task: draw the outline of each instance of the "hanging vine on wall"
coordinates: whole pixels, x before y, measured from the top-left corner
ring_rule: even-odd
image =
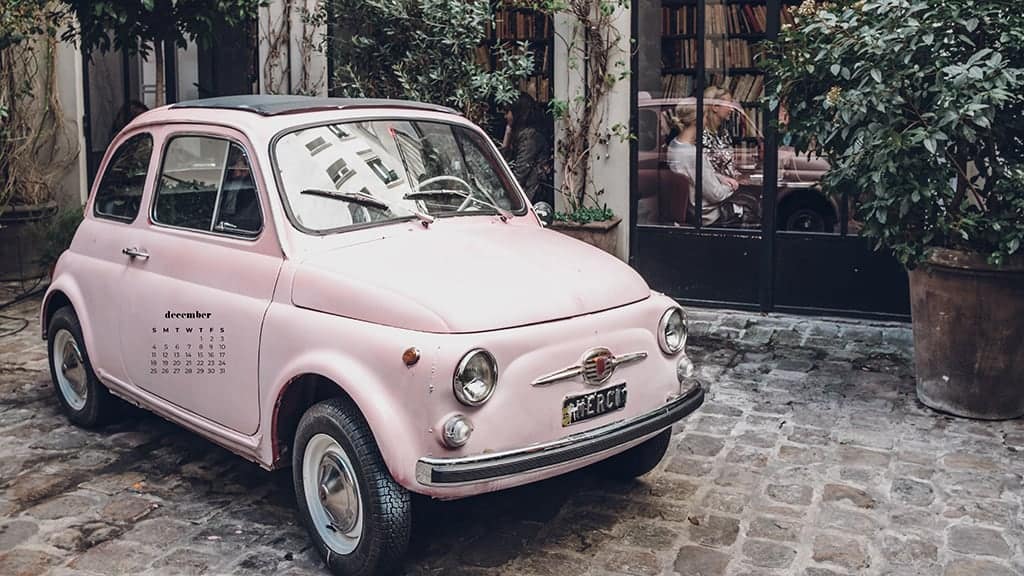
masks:
[[[314,78],[312,74],[312,57],[322,50],[317,35],[317,29],[325,23],[319,16],[320,6],[312,9],[304,2],[295,7],[296,3],[286,1],[281,4],[281,12],[275,17],[271,7],[262,8],[261,40],[268,50],[263,66],[263,92],[270,94],[286,94],[319,95],[324,87],[325,77]],[[298,50],[298,77],[292,77],[292,57],[291,50]],[[298,9],[297,27],[292,25],[296,22],[293,16]]]
[[[629,4],[628,0],[545,0],[538,2],[524,2],[520,4],[555,16],[566,15],[571,23],[568,34],[556,34],[556,38],[564,45],[566,53],[566,84],[571,92],[564,98],[552,100],[549,105],[560,131],[555,150],[560,162],[560,178],[559,191],[564,201],[565,213],[558,215],[563,219],[584,222],[613,218],[612,211],[599,201],[603,192],[592,179],[591,165],[614,139],[625,140],[629,138],[628,127],[622,124],[606,126],[607,98],[616,83],[629,77],[628,52],[621,49],[624,37],[616,23]]]
[[[52,34],[25,38],[0,49],[0,214],[12,205],[36,206],[53,200],[58,185],[78,155],[77,146],[66,123],[57,90],[56,56],[58,39]]]

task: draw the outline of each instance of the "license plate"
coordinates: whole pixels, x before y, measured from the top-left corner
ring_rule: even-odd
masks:
[[[562,426],[564,427],[611,412],[621,409],[625,406],[627,395],[626,384],[623,383],[585,394],[566,397],[563,402],[562,415]]]

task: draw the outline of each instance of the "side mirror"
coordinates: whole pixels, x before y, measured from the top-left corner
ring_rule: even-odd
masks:
[[[545,227],[550,226],[553,221],[554,214],[554,210],[552,206],[546,202],[541,201],[534,204],[533,209]]]

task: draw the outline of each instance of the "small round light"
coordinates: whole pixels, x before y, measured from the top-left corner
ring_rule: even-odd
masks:
[[[460,362],[455,372],[453,382],[453,390],[456,397],[460,402],[468,406],[479,406],[486,402],[491,396],[495,389],[498,375],[496,362],[490,353],[482,349],[474,349],[467,353]]]
[[[664,353],[673,355],[681,351],[685,345],[688,331],[686,321],[685,314],[681,308],[674,307],[669,309],[663,314],[659,323],[658,334],[659,345]]]
[[[403,352],[402,359],[404,364],[409,367],[413,366],[419,361],[420,357],[420,352],[418,348],[414,347],[410,347]]]
[[[677,381],[681,384],[693,376],[694,368],[693,362],[689,359],[687,355],[683,354],[679,359],[676,367]]]
[[[443,429],[443,441],[446,446],[450,448],[458,448],[466,444],[473,430],[472,425],[468,419],[461,415],[454,415],[445,422]]]

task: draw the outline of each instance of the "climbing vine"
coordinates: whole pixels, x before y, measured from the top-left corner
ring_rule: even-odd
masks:
[[[527,2],[523,4],[557,17],[566,17],[570,25],[568,32],[556,33],[556,37],[566,51],[566,83],[570,90],[565,98],[551,100],[549,107],[560,131],[555,150],[560,162],[560,180],[559,191],[564,201],[566,219],[579,221],[611,218],[612,214],[599,200],[604,191],[596,186],[591,171],[592,162],[607,153],[607,146],[615,139],[622,141],[629,139],[629,128],[623,124],[607,125],[608,96],[617,83],[629,77],[628,51],[622,48],[624,38],[617,23],[629,5],[628,0],[545,0],[540,2]]]
[[[0,214],[11,205],[39,205],[53,199],[57,187],[78,154],[77,144],[67,126],[58,94],[56,64],[57,42],[55,34],[38,29],[29,36],[0,48]]]

